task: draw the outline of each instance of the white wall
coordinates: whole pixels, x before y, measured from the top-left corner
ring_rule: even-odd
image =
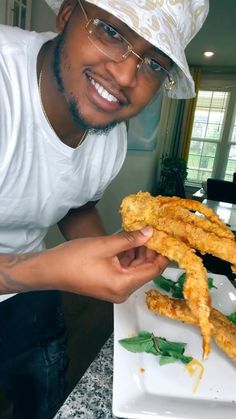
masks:
[[[152,189],[155,176],[156,158],[156,151],[149,152],[133,151],[129,151],[122,169],[117,177],[106,191],[101,201],[99,202],[98,207],[102,216],[103,216],[104,224],[108,233],[112,233],[120,229],[120,223],[119,208],[122,198],[126,195],[137,192],[140,190],[147,191],[151,191]]]
[[[39,31],[37,32],[50,31],[55,31],[55,21],[56,17],[55,15],[49,7],[44,0],[32,0],[32,13],[31,22],[32,30]]]

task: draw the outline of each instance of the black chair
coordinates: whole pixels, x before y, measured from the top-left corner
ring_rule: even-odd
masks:
[[[234,204],[236,204],[236,184],[235,182],[227,181],[219,179],[210,178],[208,179],[207,180],[207,199],[218,201],[226,202]]]

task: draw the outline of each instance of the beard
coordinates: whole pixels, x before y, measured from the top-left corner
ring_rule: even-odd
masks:
[[[57,36],[53,59],[53,71],[54,77],[56,81],[58,90],[64,97],[67,102],[69,112],[73,120],[79,128],[90,132],[99,135],[106,134],[112,130],[118,123],[117,121],[113,121],[108,124],[102,125],[94,125],[86,121],[86,119],[82,116],[81,107],[78,99],[72,93],[70,98],[66,98],[65,86],[62,73],[63,61],[66,55],[64,49],[66,37],[66,25],[63,32]]]

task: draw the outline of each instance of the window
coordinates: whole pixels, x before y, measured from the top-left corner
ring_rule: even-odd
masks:
[[[24,29],[30,29],[31,10],[31,6],[32,0],[9,0],[7,3],[7,23],[10,25],[14,26],[18,26]]]
[[[235,107],[234,118],[231,130],[229,142],[229,147],[228,160],[226,168],[226,175],[225,179],[228,180],[232,180],[232,176],[236,171],[236,105]]]
[[[187,182],[193,184],[200,184],[205,181],[210,177],[215,177],[227,180],[232,180],[234,171],[236,173],[236,120],[235,91],[225,90],[200,90],[198,94],[193,123],[188,161],[187,163],[188,169],[188,173]]]

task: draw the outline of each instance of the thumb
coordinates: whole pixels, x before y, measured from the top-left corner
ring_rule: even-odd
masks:
[[[137,247],[144,245],[152,236],[153,234],[153,228],[149,226],[146,226],[140,230],[131,232],[128,232],[124,231],[116,235],[112,236],[111,246],[110,249],[110,254],[111,252],[113,256],[124,251]]]

